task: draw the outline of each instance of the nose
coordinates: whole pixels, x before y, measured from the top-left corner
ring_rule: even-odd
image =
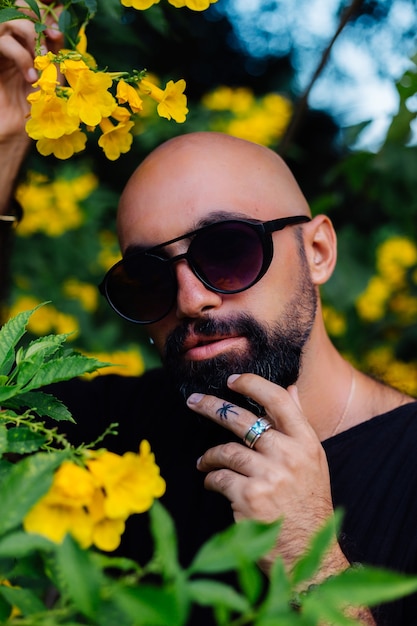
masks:
[[[182,260],[177,263],[175,268],[177,279],[178,288],[177,295],[177,307],[176,314],[179,319],[188,318],[197,318],[209,310],[220,307],[223,301],[223,296],[206,288],[204,284],[198,279],[191,269],[186,260]]]

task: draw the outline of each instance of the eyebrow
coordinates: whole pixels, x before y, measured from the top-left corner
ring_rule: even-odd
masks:
[[[243,220],[241,219],[249,220],[253,219],[254,222],[258,221],[242,213],[237,212],[215,211],[194,223],[194,227],[185,233],[167,241],[154,244],[150,246],[145,246],[138,244],[132,244],[127,247],[123,256],[125,258],[134,254],[134,255],[145,252],[154,248],[163,247],[168,244],[182,238],[187,238],[187,235],[192,235],[195,231],[210,225],[221,222],[231,220]]]

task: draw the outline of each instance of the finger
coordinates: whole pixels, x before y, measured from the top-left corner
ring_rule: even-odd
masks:
[[[292,386],[287,390],[255,374],[242,374],[240,375],[232,375],[228,380],[228,386],[234,391],[251,398],[264,407],[266,414],[271,420],[277,430],[290,436],[295,437],[312,428],[302,410],[300,404],[297,390]]]
[[[32,42],[32,48],[25,47],[23,44],[14,37],[8,34],[0,36],[0,58],[2,62],[6,59],[18,68],[27,82],[32,83],[36,81],[39,76],[33,66],[33,56],[32,52],[34,44],[34,38]]]
[[[258,418],[252,413],[233,403],[228,402],[214,396],[197,393],[190,395],[187,401],[188,406],[195,411],[236,434],[239,438],[243,440],[251,427],[258,421]]]

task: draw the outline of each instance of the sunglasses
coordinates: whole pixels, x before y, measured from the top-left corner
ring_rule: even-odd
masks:
[[[292,216],[258,223],[237,219],[223,221],[214,223],[143,251],[128,254],[108,271],[99,287],[100,291],[117,314],[129,321],[141,324],[150,324],[159,321],[169,313],[176,302],[177,292],[177,281],[173,266],[178,261],[186,259],[195,276],[210,290],[218,293],[229,294],[239,293],[249,288],[259,281],[269,268],[273,255],[272,233],[283,229],[287,226],[300,224],[311,220],[306,216]],[[191,239],[187,252],[170,258],[163,256],[163,248],[184,239]]]

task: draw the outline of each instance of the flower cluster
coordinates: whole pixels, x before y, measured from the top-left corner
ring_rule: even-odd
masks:
[[[91,172],[84,172],[70,178],[62,176],[57,177],[53,180],[37,172],[29,171],[26,180],[21,182],[17,187],[15,195],[16,199],[22,207],[24,214],[24,218],[19,224],[18,235],[26,237],[38,232],[42,232],[51,237],[58,237],[69,230],[78,228],[84,223],[84,215],[80,203],[88,197],[98,186],[98,178]]]
[[[79,325],[76,317],[72,315],[58,311],[56,307],[51,304],[44,304],[46,305],[39,309],[31,316],[27,326],[29,331],[37,336],[41,336],[52,331],[59,334],[68,334],[68,341],[74,341],[77,337],[79,333]],[[23,311],[37,307],[41,304],[41,300],[31,295],[23,295],[16,299],[9,311],[9,317],[13,317]]]
[[[369,322],[377,321],[381,319],[387,314],[388,308],[398,315],[407,315],[411,313],[415,319],[417,311],[417,299],[408,293],[409,285],[408,279],[417,285],[417,246],[410,238],[403,236],[393,236],[385,241],[378,247],[376,263],[378,272],[370,278],[366,288],[357,299],[356,306],[360,317]],[[410,279],[406,278],[411,271]]]
[[[100,451],[90,451],[84,467],[72,461],[64,461],[55,473],[52,485],[46,495],[29,511],[24,520],[23,525],[26,532],[40,534],[57,543],[61,542],[69,532],[84,549],[93,545],[104,551],[114,551],[120,543],[121,535],[124,531],[126,519],[132,514],[145,512],[152,506],[154,499],[162,496],[165,491],[165,480],[161,477],[148,441],[143,440],[140,445],[139,454],[128,452],[121,456],[106,450]]]
[[[131,149],[136,118],[142,110],[142,94],[157,102],[157,111],[160,116],[181,123],[185,121],[188,112],[184,80],[169,81],[164,89],[145,79],[145,72],[110,72],[98,70],[94,59],[87,54],[85,32],[80,32],[79,43],[75,51],[61,50],[57,55],[51,52],[35,57],[34,65],[40,74],[39,79],[32,85],[35,89],[27,98],[31,105],[30,118],[26,124],[26,131],[31,138],[36,140],[37,149],[44,156],[53,154],[60,159],[67,159],[86,148],[87,133],[99,132],[98,144],[109,160],[115,160]]]
[[[209,6],[218,0],[168,0],[169,4],[177,8],[181,8],[186,7],[192,10],[197,11],[201,11],[206,10]],[[156,4],[158,4],[160,0],[121,0],[121,4],[126,7],[133,8],[139,10],[145,10]]]
[[[285,132],[292,114],[292,105],[290,100],[279,94],[269,93],[257,99],[251,89],[244,87],[235,87],[221,86],[204,96],[202,102],[205,107],[214,113],[211,129],[219,131],[266,146],[272,146],[276,144]]]

